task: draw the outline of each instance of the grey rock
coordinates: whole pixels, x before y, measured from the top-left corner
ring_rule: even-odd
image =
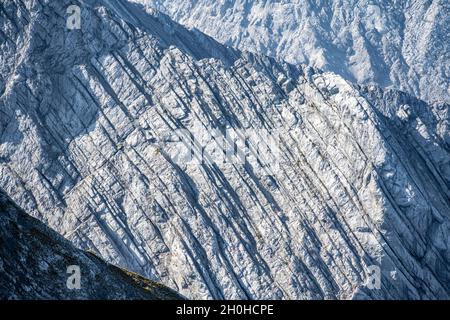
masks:
[[[450,23],[450,3],[446,0],[406,0],[402,1],[378,0],[334,0],[322,1],[300,0],[267,0],[263,1],[233,0],[220,1],[212,0],[132,0],[148,5],[168,14],[175,20],[187,26],[196,28],[224,43],[244,49],[280,58],[292,63],[305,63],[327,71],[332,71],[351,81],[363,84],[376,84],[380,86],[394,88],[407,92],[428,101],[441,101],[450,102]]]
[[[0,190],[0,299],[47,299],[150,299],[154,300],[169,299],[185,299],[175,292],[159,284],[146,279],[141,276],[107,263],[91,252],[85,252],[76,248],[68,241],[38,220],[29,216],[18,207]],[[74,265],[79,269],[79,285],[70,277],[78,275],[71,269]]]
[[[0,132],[0,185],[16,203],[81,248],[91,250],[106,260],[169,286],[189,298],[298,299],[442,299],[450,297],[450,169],[449,104],[426,103],[402,92],[352,84],[336,74],[228,48],[195,30],[188,30],[159,13],[125,1],[15,1],[1,2],[0,18],[3,43],[0,49],[1,63]],[[173,161],[177,151],[171,137],[178,129],[185,129],[197,138],[210,129],[255,130],[261,137],[276,132],[280,135],[280,154],[275,167],[264,163],[223,163],[207,158],[201,165]],[[81,30],[66,29],[67,7],[74,4],[81,8]],[[380,269],[380,289],[369,286],[373,268]]]

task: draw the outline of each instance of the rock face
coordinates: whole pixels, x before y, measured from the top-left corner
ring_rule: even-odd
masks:
[[[450,155],[449,104],[428,104],[398,91],[353,85],[339,76],[231,49],[198,32],[187,30],[161,14],[125,1],[11,1],[1,3],[0,160],[0,185],[21,207],[72,241],[78,247],[94,251],[107,260],[170,286],[189,298],[298,299],[442,299],[450,297]],[[230,147],[230,140],[216,139],[206,147],[202,161],[183,160],[181,151],[191,143],[197,156],[203,146],[193,142],[212,132],[256,133],[258,140],[247,140],[245,149],[232,144],[234,151],[244,149],[247,161],[221,161],[222,154],[213,150],[220,144]],[[258,154],[259,144],[276,136],[276,146]],[[70,4],[80,7],[79,30],[74,7],[66,13]]]
[[[425,0],[408,0],[404,1],[340,0],[327,1],[297,0],[282,1],[276,0],[255,1],[249,0],[132,0],[147,4],[170,15],[175,20],[185,25],[197,28],[224,43],[241,48],[284,59],[292,63],[306,63],[328,71],[332,71],[351,81],[363,84],[374,83],[384,87],[393,87],[410,93],[428,101],[450,101],[450,27],[450,3],[446,0],[429,1]]]
[[[29,216],[14,204],[4,193],[0,190],[0,299],[146,299],[183,299],[177,293],[161,285],[148,280],[138,275],[108,264],[93,254],[77,249],[68,241],[36,219]],[[79,270],[80,279],[79,286],[76,279],[70,276],[77,276],[76,271],[72,271],[75,265]]]

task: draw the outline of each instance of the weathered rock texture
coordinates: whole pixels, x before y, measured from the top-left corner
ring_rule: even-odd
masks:
[[[138,275],[106,263],[94,254],[77,249],[68,241],[36,219],[31,217],[14,204],[4,193],[0,190],[0,299],[156,299],[183,299],[177,293],[157,283],[148,280]],[[78,266],[80,271],[80,286],[73,287],[74,282],[69,278],[75,273],[70,269],[68,274],[68,266]]]
[[[170,15],[175,20],[185,25],[196,28],[229,45],[284,59],[292,63],[304,63],[339,74],[348,80],[364,84],[374,83],[380,86],[397,88],[429,101],[450,101],[450,2],[446,0],[405,0],[401,1],[381,0],[374,1],[370,0],[263,0],[132,0],[147,4]]]
[[[19,205],[82,248],[92,250],[108,261],[126,267],[170,286],[190,298],[298,299],[349,298],[385,299],[398,298],[423,299],[450,298],[450,167],[449,104],[428,104],[400,92],[352,85],[339,76],[228,48],[195,31],[188,31],[159,13],[145,12],[141,6],[123,1],[13,1],[1,2],[0,161],[0,185]],[[197,135],[210,128],[256,129],[262,135],[276,131],[281,133],[279,167],[274,170],[257,165],[224,164],[207,160],[200,165],[174,163],[171,134],[181,127]],[[70,3],[81,6],[81,30],[66,29],[66,9]],[[372,290],[366,285],[370,267],[381,267],[381,288]]]

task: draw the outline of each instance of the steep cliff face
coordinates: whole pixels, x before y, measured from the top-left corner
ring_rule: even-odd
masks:
[[[373,83],[386,87],[393,87],[430,101],[450,101],[450,3],[446,0],[408,0],[404,1],[340,0],[325,1],[299,0],[280,1],[276,0],[255,1],[251,0],[132,0],[147,4],[170,15],[174,20],[191,27],[195,27],[224,43],[268,55],[282,58],[292,63],[304,63],[339,74],[348,80],[364,84]]]
[[[68,241],[36,219],[29,216],[19,208],[0,190],[0,299],[147,299],[183,299],[177,293],[161,285],[135,274],[106,263],[94,254],[77,249]]]
[[[172,287],[190,298],[270,298],[274,299],[367,298],[448,298],[450,294],[450,169],[449,104],[428,104],[396,91],[352,85],[339,76],[228,48],[195,31],[189,31],[156,12],[145,12],[141,6],[124,1],[11,1],[1,4],[2,66],[0,88],[0,185],[19,205],[82,248],[93,250],[108,261],[126,267]],[[184,161],[179,155],[189,141],[198,155],[200,144],[190,142],[217,131],[223,134],[234,130],[234,135],[255,133],[260,139],[247,141],[245,154],[254,161],[223,161],[215,150],[218,144],[231,145],[219,137],[207,146],[203,161]],[[67,29],[68,5],[80,6],[80,30]],[[274,137],[278,151],[257,154],[258,144]],[[367,280],[380,269],[380,288],[373,288]]]

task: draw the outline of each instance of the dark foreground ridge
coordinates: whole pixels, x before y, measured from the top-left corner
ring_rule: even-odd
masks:
[[[4,193],[0,190],[0,299],[153,299],[157,300],[166,299],[183,299],[176,292],[164,286],[133,273],[105,262],[94,254],[77,249],[68,241],[38,220],[29,216],[14,204]],[[76,281],[72,279],[75,274],[72,266],[80,266],[80,289],[68,287],[76,287]]]

